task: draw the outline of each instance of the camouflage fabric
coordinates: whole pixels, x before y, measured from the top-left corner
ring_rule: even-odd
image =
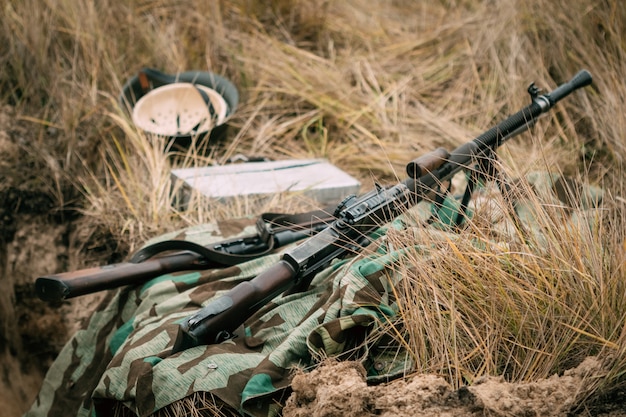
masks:
[[[367,368],[369,380],[378,381],[400,375],[411,368],[410,357],[384,350],[384,343],[365,339],[372,328],[396,313],[392,287],[402,278],[392,267],[403,255],[403,249],[394,250],[386,245],[385,236],[389,228],[423,227],[432,210],[430,204],[422,203],[413,209],[410,216],[402,216],[381,228],[371,237],[376,240],[363,253],[348,259],[338,260],[316,276],[306,292],[278,297],[255,314],[238,331],[238,337],[220,344],[195,347],[176,354],[171,353],[179,322],[206,304],[214,297],[261,272],[280,258],[278,253],[228,268],[178,273],[159,277],[141,286],[125,288],[109,295],[93,314],[88,324],[69,341],[48,372],[38,397],[26,417],[69,415],[83,416],[136,415],[143,417],[191,398],[198,394],[207,393],[233,412],[255,416],[277,416],[287,396],[294,367],[311,370],[324,356],[361,360]],[[158,239],[182,238],[205,244],[238,234],[245,235],[255,231],[251,220],[237,220],[223,223],[199,226]],[[534,191],[558,198],[561,177],[543,174],[528,177]],[[439,211],[439,221],[431,224],[443,234],[454,234],[445,227],[459,203],[451,198]],[[532,227],[533,212],[519,203],[516,208],[522,220]],[[598,193],[587,193],[591,205],[599,200]]]

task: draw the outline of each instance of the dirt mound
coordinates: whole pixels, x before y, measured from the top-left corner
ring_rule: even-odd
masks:
[[[589,357],[576,368],[566,372],[562,376],[555,375],[549,378],[530,383],[509,383],[500,378],[486,377],[469,386],[455,390],[441,377],[434,375],[420,375],[404,380],[397,380],[383,385],[367,386],[364,369],[358,362],[327,362],[317,369],[309,373],[298,373],[292,382],[293,393],[289,399],[283,413],[285,417],[343,417],[390,416],[399,417],[408,416],[466,417],[489,416],[494,417],[527,416],[553,417],[570,415],[577,397],[592,376],[602,370],[597,358]],[[626,416],[626,410],[616,410],[604,416],[621,417]]]

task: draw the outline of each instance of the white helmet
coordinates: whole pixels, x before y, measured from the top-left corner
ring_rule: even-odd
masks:
[[[180,139],[188,139],[205,135],[209,133],[211,138],[216,139],[224,134],[227,119],[232,115],[238,103],[238,92],[231,82],[220,76],[209,72],[192,71],[179,73],[175,75],[166,74],[154,69],[145,68],[125,84],[120,99],[121,104],[130,111],[133,121],[140,129],[153,134]]]

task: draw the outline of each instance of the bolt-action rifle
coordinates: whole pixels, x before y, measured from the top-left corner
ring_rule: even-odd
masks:
[[[57,302],[75,297],[128,285],[138,285],[165,274],[182,271],[199,270],[228,267],[266,255],[284,246],[314,234],[326,227],[331,220],[326,210],[317,210],[299,214],[265,213],[256,220],[257,233],[247,236],[229,239],[204,246],[190,241],[182,240],[165,240],[147,246],[136,252],[128,261],[39,277],[35,282],[35,292],[41,300]]]
[[[386,187],[376,185],[375,189],[359,197],[352,196],[343,201],[336,209],[333,221],[323,230],[294,247],[284,252],[280,260],[271,267],[252,279],[241,283],[182,321],[173,348],[173,354],[195,346],[222,342],[232,337],[234,331],[264,305],[281,294],[306,289],[314,276],[327,267],[333,260],[355,252],[368,243],[367,236],[383,223],[392,219],[418,203],[433,196],[438,200],[442,194],[440,187],[461,170],[470,170],[471,175],[460,205],[460,212],[456,219],[457,224],[461,224],[474,186],[479,178],[473,173],[491,175],[496,149],[507,140],[534,125],[539,116],[549,110],[559,101],[577,89],[591,84],[592,78],[588,71],[582,70],[570,80],[549,93],[540,95],[537,87],[533,83],[527,88],[532,100],[530,104],[474,139],[449,152],[441,148],[412,161],[406,166],[408,178],[394,186]]]

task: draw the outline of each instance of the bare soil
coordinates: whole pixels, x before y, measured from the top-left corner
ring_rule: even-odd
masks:
[[[82,259],[79,255],[92,238],[86,230],[80,228],[80,219],[73,212],[56,210],[52,183],[41,179],[44,174],[41,170],[36,156],[28,151],[29,142],[36,136],[30,125],[19,121],[19,117],[11,106],[2,106],[0,110],[0,198],[0,401],[3,416],[11,417],[20,415],[29,408],[39,388],[46,371],[66,341],[90,312],[98,296],[81,298],[54,305],[39,300],[34,294],[34,280],[39,276],[60,272],[91,262],[105,261],[110,255],[96,246],[89,256]]]
[[[291,417],[356,417],[375,416],[402,417],[406,416],[467,417],[490,416],[494,417],[527,416],[559,417],[571,415],[617,417],[626,416],[626,408],[622,405],[605,403],[589,409],[573,411],[581,388],[589,382],[588,378],[601,372],[601,365],[595,358],[589,357],[576,368],[543,380],[526,383],[507,383],[502,378],[486,377],[469,386],[455,390],[441,377],[434,375],[417,375],[407,379],[397,380],[386,384],[371,386],[366,384],[364,368],[357,362],[329,362],[309,373],[299,373],[295,378],[292,385],[294,391],[284,410],[284,415]]]

